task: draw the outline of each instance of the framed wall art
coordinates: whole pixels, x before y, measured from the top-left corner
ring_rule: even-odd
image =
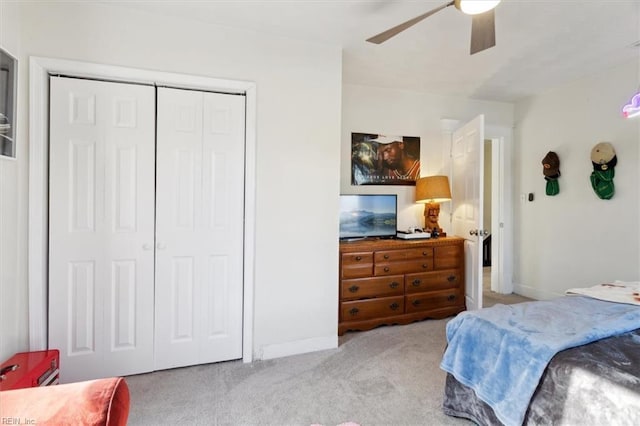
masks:
[[[0,156],[15,158],[16,151],[15,136],[16,102],[17,88],[17,59],[0,47]]]
[[[351,185],[415,185],[416,180],[420,177],[420,137],[384,135],[369,133],[352,133],[351,154]]]

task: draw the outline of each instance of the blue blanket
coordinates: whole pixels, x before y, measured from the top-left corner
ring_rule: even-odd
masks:
[[[476,395],[492,407],[499,420],[509,426],[522,424],[531,398],[549,361],[559,351],[623,333],[640,328],[640,306],[608,302],[581,296],[567,296],[555,300],[528,302],[512,305],[496,305],[490,308],[463,312],[447,323],[446,330],[448,344],[440,368],[450,373],[460,382],[474,390]]]

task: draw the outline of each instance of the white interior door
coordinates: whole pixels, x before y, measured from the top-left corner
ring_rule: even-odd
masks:
[[[50,81],[49,254],[49,347],[59,349],[61,358],[61,381],[66,382],[151,371],[153,354],[154,230],[154,174],[155,96],[154,87],[68,78],[52,77]]]
[[[482,308],[482,274],[483,208],[484,138],[484,116],[480,115],[453,133],[452,143],[452,226],[455,235],[465,238],[465,293],[467,309],[473,310]]]
[[[159,88],[158,93],[157,192],[156,220],[157,226],[156,288],[155,369],[161,369],[242,358],[242,333],[244,178],[244,96],[231,95],[165,88]]]

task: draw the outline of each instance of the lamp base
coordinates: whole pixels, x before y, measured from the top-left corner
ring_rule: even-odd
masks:
[[[431,233],[433,238],[434,233],[433,230],[437,229],[439,236],[446,236],[446,234],[439,225],[438,222],[440,210],[440,204],[435,202],[425,203],[424,215],[425,219],[425,225],[424,230]]]

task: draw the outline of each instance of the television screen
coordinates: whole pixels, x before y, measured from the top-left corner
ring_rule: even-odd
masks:
[[[372,195],[358,194],[360,195],[340,195],[340,229],[339,231],[340,239],[348,239],[372,237],[396,237],[397,210],[397,196],[394,194]]]

